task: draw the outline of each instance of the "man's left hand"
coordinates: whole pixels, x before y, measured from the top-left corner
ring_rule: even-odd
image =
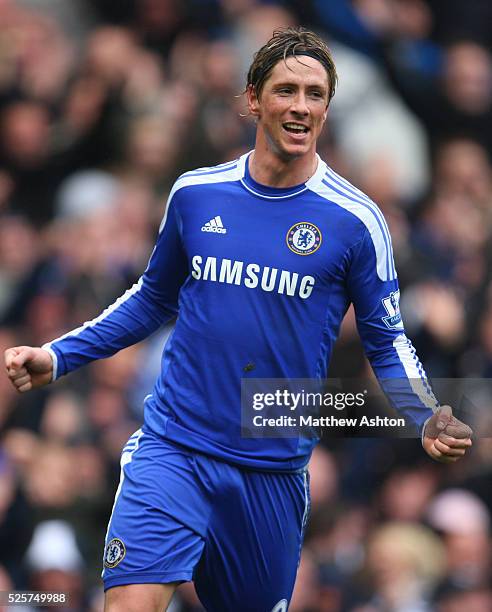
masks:
[[[466,424],[454,417],[450,406],[441,406],[428,422],[425,428],[423,440],[423,446],[428,455],[435,460],[444,463],[451,463],[455,462],[465,455],[467,449],[472,446],[472,429]]]

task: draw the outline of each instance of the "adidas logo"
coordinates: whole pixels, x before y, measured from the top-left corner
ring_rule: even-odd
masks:
[[[216,216],[208,222],[204,224],[201,229],[202,232],[211,232],[216,233],[223,234],[227,233],[227,229],[225,228],[223,224],[220,216]]]

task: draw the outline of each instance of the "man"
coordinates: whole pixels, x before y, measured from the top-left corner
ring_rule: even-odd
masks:
[[[380,211],[367,197],[337,175],[316,155],[316,141],[323,127],[338,76],[326,43],[310,32],[291,28],[277,32],[256,55],[248,75],[247,95],[249,111],[257,123],[255,151],[229,163],[182,174],[172,189],[155,249],[140,281],[99,317],[41,348],[15,347],[6,352],[7,372],[20,392],[48,383],[91,360],[102,358],[140,340],[177,314],[176,326],[163,354],[161,375],[145,404],[145,424],[123,448],[121,480],[107,534],[103,571],[107,611],[163,610],[169,602],[177,583],[194,578],[198,595],[208,611],[286,611],[293,588],[309,503],[306,468],[314,442],[308,439],[247,439],[240,436],[240,378],[322,378],[342,319],[351,301],[355,306],[361,336],[374,370],[380,379],[422,379],[422,370],[404,333],[397,303],[399,293],[388,231]],[[471,444],[469,429],[451,416],[449,407],[435,414],[407,382],[406,399],[392,398],[423,436],[424,449],[435,459],[454,462]]]

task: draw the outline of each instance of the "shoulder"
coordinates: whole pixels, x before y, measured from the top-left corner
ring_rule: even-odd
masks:
[[[347,180],[335,172],[328,165],[323,164],[324,171],[318,178],[315,185],[311,187],[320,197],[334,204],[348,213],[356,220],[357,219],[368,229],[371,234],[376,230],[381,230],[384,228],[387,232],[387,225],[381,210],[373,200]]]
[[[174,185],[171,192],[171,197],[177,192],[187,187],[199,186],[216,185],[222,183],[238,181],[241,177],[240,172],[240,166],[241,158],[218,165],[209,167],[204,167],[189,171],[179,176]]]
[[[390,233],[384,216],[377,204],[368,196],[344,178],[339,175],[324,163],[324,173],[312,188],[320,197],[333,204],[346,214],[353,223],[359,226],[361,236],[369,236],[375,251],[377,260],[378,274],[382,280],[391,280],[396,274],[394,267]]]

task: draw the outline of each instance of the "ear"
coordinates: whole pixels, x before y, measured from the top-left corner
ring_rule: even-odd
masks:
[[[260,116],[260,104],[259,99],[256,93],[255,87],[252,85],[248,85],[247,90],[247,98],[248,110],[250,114],[257,118]]]

